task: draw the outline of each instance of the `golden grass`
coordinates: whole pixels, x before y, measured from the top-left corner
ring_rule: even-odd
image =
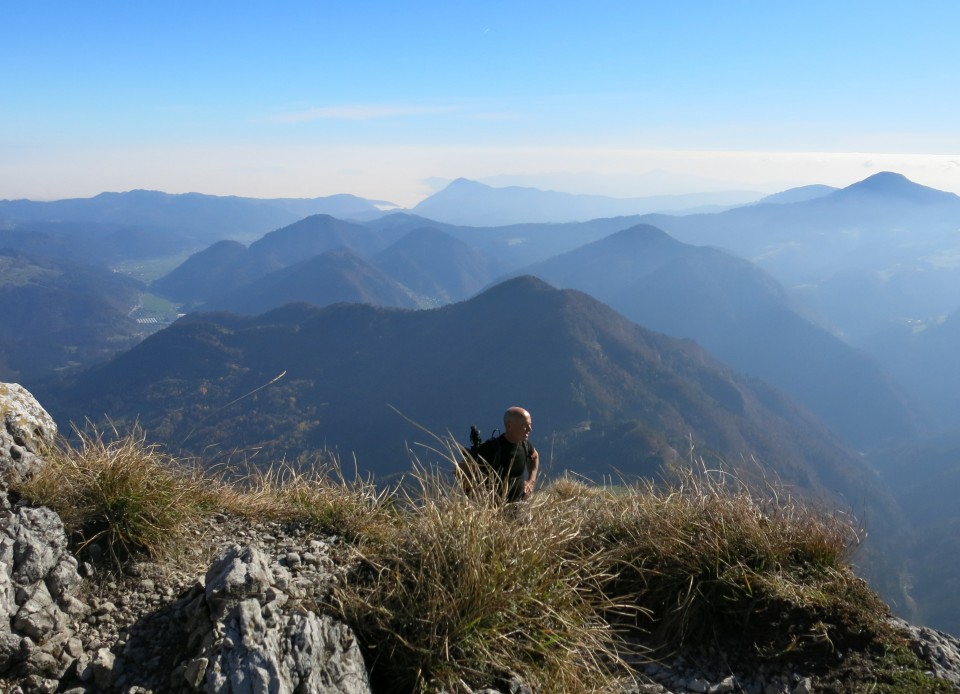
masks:
[[[216,503],[217,485],[198,468],[189,466],[162,453],[158,447],[146,443],[143,433],[138,430],[125,437],[109,440],[99,434],[80,434],[78,447],[62,445],[50,456],[35,478],[21,485],[18,490],[29,502],[48,506],[58,513],[81,551],[96,559],[101,554],[119,563],[134,554],[144,553],[157,558],[167,556],[178,540],[195,528],[198,522]]]
[[[374,537],[393,524],[395,515],[389,490],[379,489],[371,480],[358,478],[348,481],[337,461],[333,460],[318,460],[313,463],[284,463],[276,465],[265,471],[253,468],[238,480],[220,490],[220,502],[226,510],[250,518],[305,522],[317,528],[339,535],[352,542],[367,537]]]
[[[690,470],[667,486],[648,482],[573,495],[570,489],[561,489],[563,504],[577,506],[586,519],[582,538],[584,555],[601,556],[610,563],[606,573],[612,577],[603,589],[612,600],[634,604],[648,617],[637,623],[650,631],[650,643],[665,648],[677,648],[687,641],[731,637],[756,624],[766,630],[765,636],[794,641],[802,622],[778,623],[779,612],[811,612],[826,605],[832,591],[844,591],[860,584],[846,562],[861,538],[848,516],[807,505],[769,488],[763,497],[728,474]],[[783,626],[783,635],[770,630],[772,625]]]
[[[337,605],[366,648],[376,684],[385,691],[410,692],[437,686],[452,691],[468,691],[464,683],[489,685],[515,672],[537,691],[613,691],[613,663],[617,661],[617,638],[606,617],[615,607],[599,589],[609,577],[597,573],[598,563],[585,562],[576,550],[583,520],[580,515],[539,514],[535,505],[502,506],[493,486],[467,496],[451,479],[419,469],[413,476],[414,483],[401,490],[400,506],[405,510],[390,534],[359,547],[361,561],[353,579],[336,592]]]
[[[80,552],[96,547],[116,564],[138,553],[162,559],[213,512],[307,524],[345,539],[355,548],[356,568],[336,587],[328,606],[354,628],[379,691],[466,691],[516,675],[538,691],[617,692],[625,628],[651,648],[673,650],[692,642],[739,639],[769,658],[809,648],[848,650],[881,637],[885,607],[846,563],[861,537],[847,516],[802,503],[771,487],[757,491],[722,473],[700,470],[681,472],[671,483],[598,486],[568,475],[544,484],[529,502],[504,506],[494,487],[475,479],[468,495],[453,476],[415,466],[408,478],[392,490],[379,489],[371,480],[347,480],[336,463],[280,464],[265,472],[251,471],[231,482],[165,455],[136,432],[113,440],[97,435],[81,436],[78,447],[62,446],[34,479],[17,489],[30,503],[48,505],[61,515]]]

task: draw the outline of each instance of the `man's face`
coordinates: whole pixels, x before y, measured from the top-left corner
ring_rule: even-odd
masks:
[[[515,416],[510,418],[507,423],[507,435],[515,441],[527,440],[532,430],[532,419],[529,413],[524,412],[522,416]]]

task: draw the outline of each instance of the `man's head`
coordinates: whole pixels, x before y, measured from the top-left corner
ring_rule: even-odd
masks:
[[[530,414],[524,409],[520,407],[510,407],[504,414],[504,436],[512,443],[518,443],[527,439],[532,429],[532,419]]]

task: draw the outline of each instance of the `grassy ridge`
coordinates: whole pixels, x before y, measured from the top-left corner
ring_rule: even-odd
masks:
[[[48,505],[61,514],[78,551],[119,564],[134,554],[169,559],[183,534],[195,531],[209,514],[222,513],[306,522],[347,539],[354,552],[353,570],[324,606],[352,625],[367,658],[377,691],[459,690],[493,683],[515,673],[538,691],[613,692],[624,673],[624,655],[641,649],[648,657],[716,643],[753,661],[798,661],[821,676],[817,691],[948,691],[922,674],[922,667],[886,623],[887,608],[847,564],[860,536],[847,517],[815,509],[767,488],[762,495],[719,472],[683,471],[672,483],[598,487],[566,476],[547,484],[527,503],[504,507],[491,489],[466,495],[452,477],[415,468],[405,482],[385,492],[368,481],[346,481],[335,465],[288,466],[229,480],[169,458],[135,435],[112,441],[93,435],[53,456],[37,478],[18,490],[30,503]]]

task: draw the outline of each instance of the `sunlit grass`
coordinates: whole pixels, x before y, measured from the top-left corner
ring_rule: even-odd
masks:
[[[618,639],[607,618],[622,608],[609,600],[600,588],[610,578],[602,573],[603,561],[593,561],[579,553],[583,517],[533,505],[503,506],[491,487],[468,496],[449,478],[420,470],[413,475],[414,484],[404,486],[399,504],[404,510],[390,534],[359,546],[360,564],[351,579],[335,593],[339,609],[357,633],[371,662],[375,683],[385,691],[407,692],[440,687],[463,692],[462,683],[491,685],[515,673],[537,691],[614,691]]]
[[[773,660],[811,655],[828,660],[841,652],[861,652],[875,670],[877,692],[909,680],[916,691],[939,691],[886,623],[886,607],[847,563],[862,537],[848,516],[806,504],[775,488],[752,489],[731,475],[694,466],[665,483],[598,485],[570,476],[544,481],[530,502],[505,505],[493,486],[475,478],[467,493],[460,477],[415,466],[407,478],[388,491],[369,480],[346,478],[335,458],[277,465],[266,471],[251,470],[239,475],[214,474],[164,454],[137,431],[122,438],[83,434],[76,446],[61,445],[36,477],[16,489],[28,503],[48,505],[61,515],[77,552],[116,568],[129,558],[169,559],[187,536],[196,542],[213,516],[296,523],[322,535],[340,537],[354,558],[325,604],[308,606],[333,612],[351,625],[363,650],[377,692],[468,691],[518,678],[539,692],[621,692],[627,641],[635,659],[680,651],[689,646],[738,643],[761,659]]]
[[[147,443],[141,430],[127,436],[110,440],[99,434],[80,434],[77,447],[62,446],[50,456],[35,478],[17,489],[28,501],[48,506],[58,513],[72,536],[79,552],[96,558],[102,554],[118,564],[134,554],[144,554],[157,558],[165,557],[179,539],[195,528],[199,520],[216,505],[217,485],[198,468],[189,466],[162,453],[158,447]]]
[[[378,488],[372,481],[358,478],[347,480],[337,460],[318,460],[311,463],[280,463],[266,470],[252,468],[239,479],[221,488],[219,501],[225,509],[252,519],[270,519],[305,523],[317,529],[343,537],[351,542],[382,535],[395,521],[394,505],[388,490]]]

